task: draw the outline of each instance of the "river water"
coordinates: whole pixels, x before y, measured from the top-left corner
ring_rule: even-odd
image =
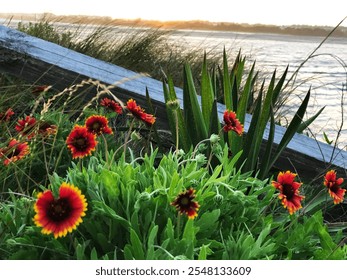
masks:
[[[293,115],[311,86],[311,97],[307,113],[307,117],[311,116],[324,106],[326,106],[323,112],[310,127],[308,134],[323,142],[323,131],[331,141],[337,138],[338,148],[347,149],[347,96],[346,92],[347,82],[347,38],[338,38],[330,37],[324,43],[300,69],[296,77],[295,83],[286,89],[291,92],[286,104],[279,113],[283,115],[283,124]],[[210,31],[184,30],[170,32],[169,39],[174,43],[190,48],[195,48],[222,55],[223,48],[235,55],[241,50],[243,55],[247,55],[249,66],[256,60],[256,69],[261,73],[262,77],[267,77],[267,85],[269,82],[272,74],[275,69],[280,76],[288,64],[289,70],[287,77],[291,77],[298,68],[312,53],[324,39],[324,37],[308,36],[308,37],[288,35]],[[127,27],[114,27],[113,38],[117,36],[122,37],[132,30]],[[60,28],[74,30],[81,27],[76,25],[57,23]],[[83,32],[79,36],[86,36],[91,32],[95,32],[95,26],[83,27]],[[10,25],[16,27],[18,23],[14,20]]]

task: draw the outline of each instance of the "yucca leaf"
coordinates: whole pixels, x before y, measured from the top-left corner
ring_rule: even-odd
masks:
[[[203,139],[207,139],[207,129],[204,121],[199,102],[197,96],[191,71],[190,67],[186,64],[184,68],[184,83],[183,90],[184,112],[184,119],[186,123],[186,126],[190,128],[189,131],[190,138],[194,146]]]
[[[148,88],[146,86],[146,100],[148,107],[147,112],[153,115],[155,115],[155,113],[153,105],[150,97],[149,94]],[[160,149],[161,145],[162,147],[161,142],[158,133],[157,127],[157,123],[156,122],[152,125],[151,129],[152,127],[154,134],[154,138]]]
[[[226,52],[224,47],[223,56],[223,70],[222,75],[223,83],[223,87],[224,103],[227,109],[233,110],[233,100],[231,82],[229,77],[229,73],[227,57]]]
[[[278,97],[281,91],[287,74],[288,70],[288,66],[287,66],[283,74],[277,84],[273,91],[273,106],[277,101]]]
[[[257,140],[257,138],[259,127],[259,123],[261,111],[262,101],[264,86],[265,81],[264,80],[260,89],[259,94],[255,102],[256,106],[252,116],[251,122],[247,133],[245,139],[243,147],[244,152],[240,162],[245,162],[243,161],[247,160],[244,166],[245,170],[246,171],[253,170],[255,165],[257,154],[256,155],[257,149],[255,149],[255,144]]]
[[[256,77],[253,77],[254,67],[255,69],[255,63],[254,63],[249,74],[248,75],[242,94],[241,94],[239,103],[237,109],[237,117],[242,124],[244,124],[245,120],[246,113],[247,111],[248,101],[254,85]],[[237,142],[242,143],[242,140]],[[237,139],[234,136],[234,140]]]
[[[302,133],[316,118],[320,115],[323,110],[324,110],[325,106],[323,107],[314,115],[305,121],[301,123],[297,131],[297,133]]]
[[[210,117],[215,96],[214,97],[213,85],[207,68],[206,53],[204,55],[204,59],[202,68],[201,87],[201,102],[202,112],[206,126],[210,123]]]
[[[182,112],[180,108],[176,108],[169,105],[169,101],[177,101],[177,97],[175,91],[172,79],[170,77],[167,84],[163,82],[163,88],[164,96],[166,104],[166,110],[168,118],[169,125],[173,140],[175,143],[176,131],[176,123],[177,121],[179,140],[179,146],[183,148],[186,152],[190,149],[191,145],[191,141],[187,132],[183,118]]]
[[[299,128],[306,110],[309,101],[310,95],[310,88],[302,103],[295,115],[290,123],[283,136],[280,143],[277,148],[275,153],[269,166],[270,167],[274,164],[282,152],[288,144]]]
[[[269,133],[266,147],[265,152],[262,158],[259,175],[260,180],[265,178],[271,166],[269,166],[269,165],[271,158],[273,144],[275,132],[275,123],[273,110],[271,110],[270,117],[271,115],[270,124],[270,129]]]
[[[251,151],[251,162],[250,160],[251,166],[247,163],[246,165],[248,169],[244,171],[256,170],[255,166],[260,150],[263,139],[264,132],[270,116],[270,111],[272,110],[273,100],[274,102],[273,96],[280,90],[280,86],[282,82],[282,78],[284,79],[285,75],[284,74],[275,88],[276,73],[276,69],[273,73],[262,107],[260,115],[258,121],[256,125],[256,131],[254,131],[254,134],[251,134],[255,139],[252,144]],[[273,90],[276,89],[276,93],[275,90]]]

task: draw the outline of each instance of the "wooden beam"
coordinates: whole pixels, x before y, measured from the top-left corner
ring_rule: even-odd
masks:
[[[54,44],[22,33],[4,26],[0,26],[0,71],[14,75],[33,83],[44,84],[49,84],[56,88],[61,90],[79,82],[84,79],[91,78],[106,84],[114,84],[122,80],[115,90],[117,97],[124,101],[134,97],[143,107],[145,103],[145,92],[147,87],[156,109],[159,127],[168,128],[165,103],[162,87],[162,82],[139,74],[109,63],[101,61]],[[300,174],[305,174],[312,178],[320,174],[329,167],[347,173],[347,151],[335,149],[331,146],[302,135],[296,134],[275,165],[282,170],[297,170]],[[286,129],[282,127],[276,125],[275,144],[279,144]],[[183,104],[182,89],[176,87],[176,92],[182,108]],[[225,109],[224,104],[218,104],[218,112],[221,120]],[[247,114],[244,126],[246,134],[250,123],[251,116]],[[268,129],[264,134],[264,144],[267,140]]]

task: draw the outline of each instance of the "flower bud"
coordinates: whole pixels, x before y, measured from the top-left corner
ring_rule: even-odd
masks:
[[[201,164],[205,163],[206,157],[205,155],[201,154],[197,154],[195,157],[195,159],[197,163],[201,163]]]
[[[220,137],[216,134],[212,134],[210,137],[210,142],[212,145],[218,143],[220,139]]]
[[[141,139],[141,135],[139,134],[135,131],[134,130],[131,134],[131,140],[133,141],[137,141]]]

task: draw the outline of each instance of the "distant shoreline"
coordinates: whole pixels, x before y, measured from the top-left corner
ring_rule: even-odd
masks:
[[[214,31],[225,31],[251,33],[262,33],[288,35],[303,36],[325,37],[332,31],[334,27],[328,26],[320,26],[298,25],[283,26],[259,24],[243,24],[227,22],[212,22],[199,20],[187,21],[161,21],[137,19],[113,19],[110,17],[88,16],[58,16],[50,13],[40,14],[16,14],[0,13],[0,18],[3,18],[9,21],[14,20],[36,21],[40,21],[44,20],[49,21],[55,21],[64,23],[85,24],[95,24],[113,26],[130,26],[156,28],[171,29],[176,30],[183,29]],[[347,27],[339,26],[331,36],[334,37],[343,37],[347,38]]]

